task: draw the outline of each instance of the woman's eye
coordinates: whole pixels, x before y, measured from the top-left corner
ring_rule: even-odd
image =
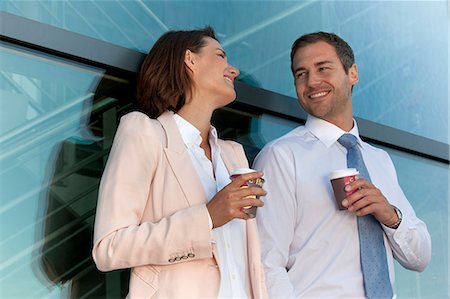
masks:
[[[225,55],[223,54],[218,54],[220,57],[225,58]]]

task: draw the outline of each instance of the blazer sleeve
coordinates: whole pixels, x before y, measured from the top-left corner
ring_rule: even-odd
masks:
[[[150,119],[144,114],[135,112],[122,117],[100,185],[94,232],[94,245],[92,255],[98,269],[104,271],[148,265],[164,265],[212,257],[211,233],[209,229],[207,207],[203,204],[180,210],[156,222],[142,222],[144,210],[150,208],[152,204],[149,200],[149,192],[152,187],[152,181],[163,153],[163,147],[160,136],[156,133],[155,126],[159,126],[159,122]]]

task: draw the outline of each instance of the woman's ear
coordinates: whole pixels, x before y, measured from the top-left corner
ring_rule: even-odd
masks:
[[[187,67],[192,71],[193,71],[195,62],[194,61],[194,53],[187,49],[185,53],[185,57],[184,62]]]

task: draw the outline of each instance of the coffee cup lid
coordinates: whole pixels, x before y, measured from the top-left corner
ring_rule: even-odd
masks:
[[[354,168],[345,168],[347,169],[336,170],[331,172],[330,175],[330,180],[331,180],[348,176],[352,176],[357,175],[360,173]]]
[[[232,171],[230,175],[239,175],[255,172],[257,171],[250,168],[237,168]]]

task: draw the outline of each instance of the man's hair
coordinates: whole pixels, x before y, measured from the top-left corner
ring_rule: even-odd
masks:
[[[321,41],[325,42],[334,47],[339,58],[343,66],[345,72],[347,75],[349,69],[355,62],[354,54],[352,48],[341,38],[335,34],[331,33],[323,32],[316,32],[314,33],[306,34],[300,37],[293,43],[291,51],[291,69],[293,72],[293,62],[294,56],[297,50],[301,48],[317,42]]]
[[[144,60],[141,66],[137,79],[137,86],[136,95],[139,108],[152,118],[156,118],[167,110],[177,112],[185,104],[186,94],[192,93],[193,83],[189,71],[184,62],[186,49],[194,53],[198,53],[206,44],[205,38],[209,37],[217,40],[214,30],[209,26],[202,29],[187,31],[169,31],[164,34],[157,40]]]

